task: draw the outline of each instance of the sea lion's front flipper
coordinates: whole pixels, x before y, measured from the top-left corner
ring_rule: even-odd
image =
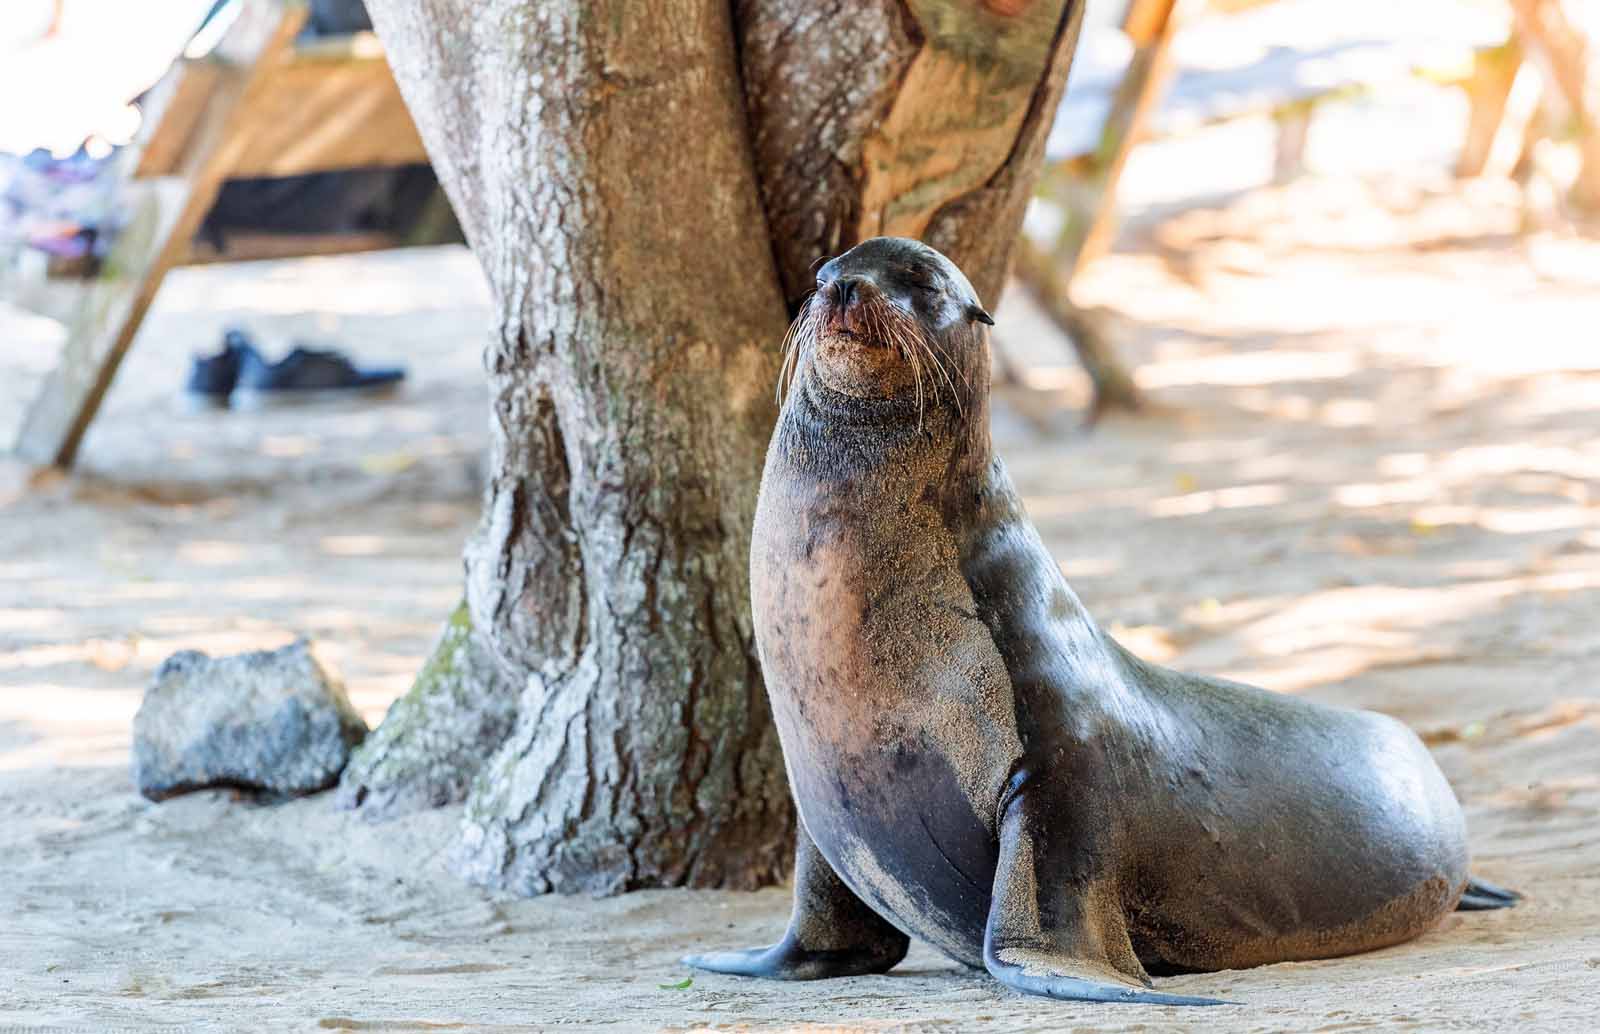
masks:
[[[688,956],[682,960],[691,967],[721,973],[785,980],[810,980],[885,972],[902,960],[908,951],[909,938],[874,912],[845,886],[800,824],[797,833],[794,904],[788,929],[779,943],[766,947]]]
[[[1167,994],[1146,990],[1152,983],[1136,956],[1126,928],[1124,913],[1106,874],[1095,871],[1094,830],[1078,831],[1060,809],[1061,791],[1029,785],[1025,776],[1016,778],[1001,817],[999,855],[991,909],[985,930],[984,957],[988,972],[1007,986],[1026,993],[1068,1000],[1165,1005],[1208,1005],[1231,1004],[1211,998]]]

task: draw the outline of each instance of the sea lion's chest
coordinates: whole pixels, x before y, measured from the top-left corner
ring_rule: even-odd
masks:
[[[770,471],[758,510],[752,550],[752,602],[763,669],[802,820],[819,849],[852,890],[892,922],[962,961],[978,965],[995,864],[994,811],[1002,783],[1019,751],[1008,677],[956,564],[954,546],[934,514],[914,504],[863,506],[858,498],[831,498],[820,492],[771,491]]]

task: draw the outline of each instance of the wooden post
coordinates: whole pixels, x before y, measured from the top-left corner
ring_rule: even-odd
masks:
[[[1545,108],[1547,98],[1540,96],[1524,123],[1517,144],[1517,152],[1508,170],[1509,178],[1521,185],[1526,186],[1535,172],[1535,157],[1538,144],[1549,135],[1547,123],[1550,117]]]

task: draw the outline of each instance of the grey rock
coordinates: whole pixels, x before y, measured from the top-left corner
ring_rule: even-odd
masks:
[[[352,706],[341,683],[321,668],[304,639],[282,649],[215,658],[198,651],[182,651],[167,659],[158,670],[134,720],[132,772],[135,785],[144,796],[157,801],[197,789],[222,786],[251,789],[279,795],[305,795],[335,784],[353,749],[367,735],[367,725]]]

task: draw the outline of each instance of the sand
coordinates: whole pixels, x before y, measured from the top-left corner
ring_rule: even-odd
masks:
[[[1160,661],[1395,715],[1423,733],[1468,811],[1476,872],[1528,895],[1516,911],[1453,916],[1418,942],[1355,958],[1162,980],[1162,988],[1245,1003],[1213,1011],[1094,1006],[1021,998],[921,947],[890,975],[793,986],[700,975],[681,990],[683,952],[770,941],[784,926],[788,893],[647,892],[604,901],[505,899],[463,884],[443,867],[458,815],[451,809],[375,826],[334,810],[328,795],[270,807],[217,791],[150,805],[130,790],[129,721],[155,664],[181,647],[233,652],[312,635],[372,722],[405,686],[458,593],[459,547],[476,514],[485,397],[477,365],[488,314],[472,258],[456,249],[179,272],[168,284],[72,476],[30,484],[14,466],[0,476],[0,1026],[80,1030],[1154,1031],[1585,1030],[1600,1009],[1600,638],[1600,247],[1550,232],[1519,238],[1516,197],[1502,190],[1373,189],[1348,180],[1257,192],[1150,227],[1081,283],[1085,297],[1104,306],[1163,412],[1082,434],[1074,426],[1085,388],[1062,347],[1016,297],[998,310],[1008,346],[1030,363],[1034,389],[1003,394],[995,433],[1042,532],[1091,610],[1138,651]],[[182,417],[170,405],[186,357],[233,321],[275,338],[328,336],[369,359],[404,358],[414,373],[406,395],[384,406]],[[50,360],[56,325],[0,310],[0,416],[12,416]]]

